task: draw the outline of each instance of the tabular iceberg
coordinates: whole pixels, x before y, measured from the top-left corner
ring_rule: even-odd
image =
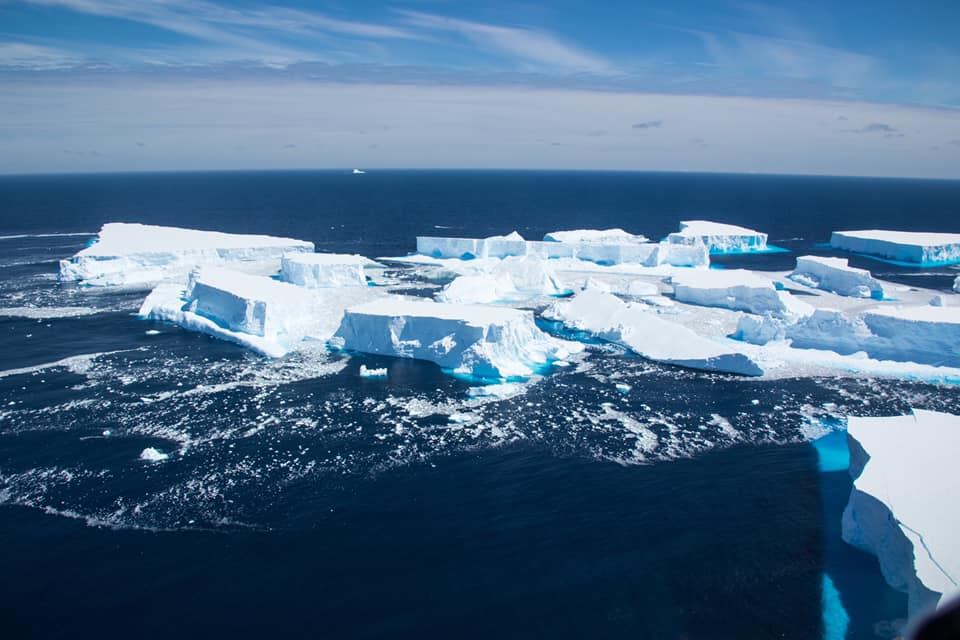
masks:
[[[830,242],[833,248],[882,257],[923,266],[954,264],[960,263],[960,234],[945,233],[912,232],[877,230],[833,231]]]
[[[313,243],[299,240],[259,235],[247,235],[128,223],[108,223],[102,227],[95,242],[70,258],[60,261],[60,276],[62,280],[97,286],[144,285],[183,277],[197,266],[206,264],[243,265],[277,271],[282,254],[294,252],[313,252]]]
[[[616,237],[613,241],[562,242],[558,241],[526,241],[512,234],[508,236],[479,239],[433,237],[423,236],[417,237],[417,253],[439,259],[448,258],[458,259],[495,258],[530,255],[551,259],[572,258],[593,262],[604,265],[625,264],[637,264],[647,266],[669,265],[674,266],[705,266],[709,264],[709,253],[706,246],[628,241]]]
[[[645,358],[659,362],[693,369],[722,372],[753,376],[762,375],[763,371],[750,357],[736,350],[735,346],[725,344],[700,336],[682,325],[668,321],[643,307],[624,302],[615,296],[602,290],[587,288],[569,301],[558,302],[545,312],[544,317],[561,322],[570,328],[591,333],[605,340],[623,345]]]
[[[917,363],[943,367],[960,367],[960,307],[923,306],[919,307],[887,307],[872,309],[850,315],[831,309],[818,309],[810,315],[790,323],[769,317],[743,316],[733,337],[748,342],[762,345],[775,340],[789,339],[793,348],[826,350],[846,355],[862,352],[875,359]]]
[[[779,316],[802,316],[811,314],[814,310],[811,306],[786,292],[777,290],[772,281],[746,270],[704,270],[674,275],[671,279],[677,301],[704,306],[728,308],[761,315],[768,314]]]
[[[649,239],[645,236],[637,234],[632,234],[620,228],[613,228],[604,230],[584,229],[548,232],[542,239],[546,242],[554,242],[574,244],[587,242],[591,243],[620,244],[636,244],[649,243]]]
[[[768,250],[767,241],[767,234],[751,229],[734,225],[701,220],[694,220],[680,222],[680,231],[669,234],[666,241],[675,244],[705,244],[711,253],[717,254],[761,252]]]
[[[281,263],[281,276],[284,281],[297,285],[309,288],[355,286],[368,286],[363,267],[377,263],[359,255],[314,253],[290,253],[283,256]]]
[[[958,591],[960,576],[960,548],[956,537],[960,527],[960,507],[957,502],[960,486],[953,471],[960,446],[960,417],[940,412],[914,410],[912,415],[872,418],[851,417],[848,421],[848,440],[850,452],[850,472],[854,479],[854,486],[843,515],[842,536],[847,542],[878,557],[883,575],[892,587],[908,593],[909,612],[913,615],[933,607]]]
[[[868,270],[850,267],[846,259],[814,256],[802,256],[797,258],[796,268],[788,277],[803,285],[836,293],[843,296],[880,299],[884,297],[883,285],[872,276]]]
[[[563,294],[566,290],[549,263],[534,254],[521,257],[508,257],[497,263],[489,272],[459,276],[448,285],[438,296],[439,301],[454,303],[483,303],[521,301],[536,297]]]
[[[553,338],[536,328],[532,312],[506,308],[438,303],[427,300],[414,300],[388,297],[347,309],[332,343],[347,350],[431,361],[457,374],[488,379],[527,378],[553,361],[565,359],[572,353],[582,350],[582,345]]]
[[[345,307],[382,295],[376,289],[355,287],[335,289],[310,290],[262,276],[251,275],[222,268],[206,266],[198,269],[190,275],[187,285],[166,284],[158,286],[143,302],[139,314],[143,318],[172,322],[184,328],[204,333],[243,345],[267,356],[280,357],[297,348],[305,339],[328,340],[336,330]]]

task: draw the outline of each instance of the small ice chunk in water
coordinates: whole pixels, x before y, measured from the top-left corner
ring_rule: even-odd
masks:
[[[164,453],[153,447],[148,447],[143,450],[140,455],[140,460],[151,462],[158,462],[166,460],[169,458],[169,454]]]
[[[366,378],[386,378],[388,375],[388,370],[386,367],[380,368],[369,368],[365,365],[361,365],[359,371],[359,376]]]
[[[624,383],[616,383],[615,388],[621,393],[626,394],[630,392],[632,388],[632,386],[628,384]]]

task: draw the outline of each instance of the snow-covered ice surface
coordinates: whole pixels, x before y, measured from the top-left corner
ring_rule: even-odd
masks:
[[[768,234],[740,226],[703,220],[692,220],[680,222],[680,231],[669,234],[665,241],[676,244],[701,244],[706,245],[711,253],[719,254],[764,252],[768,250],[767,239]]]
[[[351,254],[341,254],[296,252],[283,255],[281,262],[281,278],[285,281],[302,287],[313,288],[355,286],[367,286],[364,267],[377,265],[376,263],[362,256]]]
[[[456,374],[483,379],[527,378],[537,373],[554,361],[565,359],[583,349],[580,344],[552,338],[536,327],[532,313],[528,311],[477,305],[438,303],[427,300],[412,300],[389,297],[347,309],[335,339],[342,348],[350,351],[431,361]]]
[[[521,301],[540,296],[554,296],[564,294],[567,290],[554,270],[549,261],[534,255],[506,257],[490,265],[490,270],[478,272],[474,275],[461,275],[454,280],[437,296],[440,301],[455,303],[488,303],[508,301]]]
[[[843,536],[846,541],[877,556],[884,576],[892,587],[908,593],[911,615],[930,608],[960,592],[960,547],[957,543],[957,533],[960,529],[960,485],[954,473],[957,453],[960,449],[960,416],[915,409],[912,414],[892,417],[851,417],[848,421],[848,436],[851,459],[850,471],[855,483],[843,516]]]
[[[148,285],[181,277],[198,265],[229,265],[273,273],[278,269],[281,256],[290,252],[313,252],[313,243],[299,240],[261,235],[247,235],[129,223],[108,223],[103,226],[94,242],[71,257],[60,261],[60,278],[65,281],[73,281],[92,286]]]
[[[636,244],[649,243],[649,239],[645,236],[631,233],[619,228],[613,228],[604,230],[586,229],[555,231],[545,234],[543,238],[544,242],[555,242],[572,244],[581,243],[603,243],[612,244],[619,243]]]
[[[187,329],[204,333],[245,346],[267,356],[280,357],[299,347],[304,340],[326,341],[337,330],[345,307],[386,295],[375,288],[346,287],[331,289],[308,289],[262,276],[251,275],[218,267],[200,267],[190,275],[186,284],[163,284],[155,288],[142,303],[139,313],[142,318],[170,322]]]
[[[960,263],[960,234],[875,230],[836,231],[832,233],[830,244],[833,248],[890,259],[919,266],[934,266]]]
[[[744,375],[760,375],[764,372],[747,356],[738,350],[736,343],[720,340],[716,341],[701,337],[686,327],[662,318],[655,313],[634,304],[624,302],[612,294],[594,289],[586,289],[571,300],[557,303],[545,312],[545,317],[561,322],[568,328],[586,332],[627,347],[639,355],[654,361],[695,369],[733,373]]]
[[[761,315],[768,314],[779,316],[804,316],[813,312],[813,308],[806,303],[787,292],[778,290],[771,279],[747,270],[709,270],[684,273],[679,273],[671,278],[676,300],[697,305],[728,308]]]
[[[850,267],[847,259],[815,256],[799,256],[795,269],[788,277],[799,283],[809,287],[826,290],[845,296],[864,298],[884,299],[883,286],[868,270]]]

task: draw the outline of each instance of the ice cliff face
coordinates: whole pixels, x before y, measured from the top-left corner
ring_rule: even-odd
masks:
[[[960,579],[960,549],[956,536],[960,528],[960,508],[956,498],[960,490],[952,472],[960,446],[960,418],[951,414],[914,410],[912,415],[876,418],[851,417],[848,422],[848,439],[851,459],[850,472],[854,479],[854,487],[843,515],[842,534],[846,542],[877,556],[884,577],[891,586],[907,593],[910,614],[914,615],[935,606],[957,592]]]
[[[764,372],[751,358],[736,349],[736,345],[727,341],[719,342],[702,337],[686,327],[662,318],[642,305],[627,303],[602,290],[587,288],[568,301],[558,302],[544,313],[545,317],[561,322],[570,328],[591,333],[603,339],[623,345],[644,358],[687,368],[747,375],[760,375]]]
[[[830,243],[833,248],[867,254],[919,265],[939,265],[960,263],[960,234],[892,231],[881,230],[833,231]]]
[[[582,345],[553,338],[537,329],[531,312],[505,308],[470,305],[437,303],[427,300],[412,300],[389,297],[348,309],[333,341],[345,350],[431,361],[457,374],[487,379],[527,378],[552,361],[565,359],[571,354],[582,350]]]
[[[375,264],[371,260],[358,255],[307,253],[300,252],[284,254],[281,264],[281,276],[284,281],[303,287],[312,288],[367,286],[364,267]]]
[[[721,254],[762,252],[767,250],[767,234],[739,226],[702,220],[680,222],[681,231],[669,234],[666,241],[675,244],[702,244],[708,247],[711,253]]]
[[[833,292],[843,296],[866,298],[883,299],[884,291],[881,283],[873,277],[868,270],[849,267],[847,259],[812,256],[802,256],[797,258],[796,268],[788,277],[797,282],[809,287]]]
[[[313,243],[293,239],[254,235],[246,235],[127,223],[108,223],[103,226],[95,242],[72,257],[60,261],[61,280],[96,286],[141,285],[180,279],[198,265],[218,265],[270,272],[276,272],[282,255],[293,252],[313,252]]]

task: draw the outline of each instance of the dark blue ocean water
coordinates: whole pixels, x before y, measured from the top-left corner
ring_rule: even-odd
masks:
[[[616,226],[657,238],[675,229],[680,219],[708,218],[767,230],[772,242],[795,253],[717,259],[722,265],[789,269],[797,252],[818,252],[833,228],[877,228],[958,231],[959,182],[675,174],[397,171],[354,176],[342,172],[218,173],[0,178],[0,576],[0,633],[5,637],[148,637],[289,636],[370,638],[481,637],[821,638],[824,575],[836,585],[852,638],[880,638],[905,611],[905,598],[885,585],[876,562],[840,540],[840,516],[851,486],[845,471],[820,472],[809,427],[848,414],[881,415],[917,407],[956,411],[960,395],[955,387],[849,378],[752,380],[673,369],[600,346],[581,364],[553,374],[522,395],[498,402],[469,401],[467,386],[428,363],[311,352],[271,362],[229,344],[135,317],[143,291],[84,291],[56,282],[56,260],[78,251],[104,221],[130,221],[289,236],[314,241],[319,250],[395,256],[412,251],[416,234],[482,236],[513,231],[533,239],[553,229]],[[911,270],[855,257],[853,263],[900,282],[947,289],[955,270]],[[359,365],[389,367],[386,382],[359,378]],[[148,445],[171,454],[162,464],[137,459]],[[638,424],[658,437],[653,448],[638,441]],[[470,412],[476,422],[451,424],[453,412]],[[615,390],[618,380],[634,386],[627,396]]]

